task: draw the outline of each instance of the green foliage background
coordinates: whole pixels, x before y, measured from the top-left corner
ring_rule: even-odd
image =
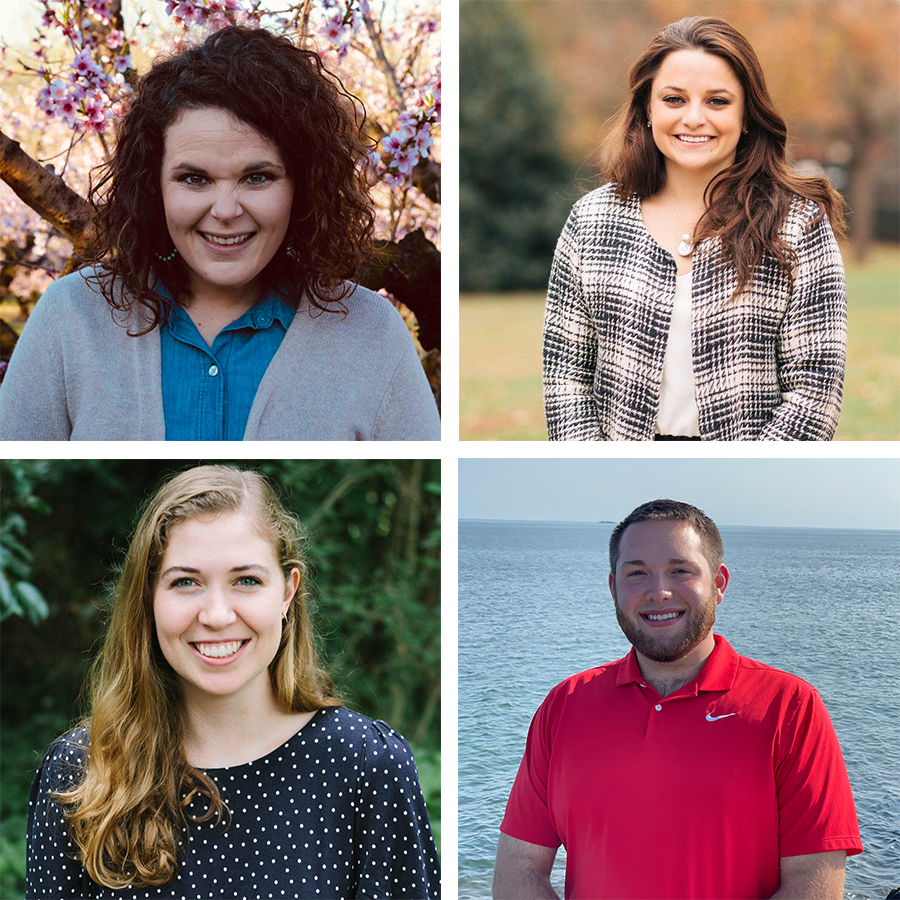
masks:
[[[256,470],[272,480],[286,505],[307,527],[314,585],[313,615],[327,665],[350,707],[366,715],[386,720],[413,744],[433,827],[440,836],[440,460],[187,460],[14,460],[0,462],[2,514],[0,521],[0,654],[2,736],[0,746],[0,896],[6,900],[23,896],[27,799],[32,776],[47,745],[81,716],[80,688],[102,633],[115,576],[143,504],[163,480],[193,465],[218,461]]]
[[[460,92],[464,100],[460,108],[460,289],[486,291],[545,287],[553,251],[571,205],[579,195],[572,186],[572,175],[558,143],[558,108],[526,34],[506,4],[479,0],[463,0],[460,9]]]

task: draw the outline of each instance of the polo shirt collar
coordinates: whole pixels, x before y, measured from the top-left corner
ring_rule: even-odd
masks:
[[[720,635],[713,635],[716,646],[706,661],[695,679],[683,688],[682,691],[726,691],[731,689],[738,669],[739,657],[725,638]],[[616,679],[616,686],[621,687],[631,683],[643,684],[644,678],[641,673],[633,646],[628,655],[620,663]]]

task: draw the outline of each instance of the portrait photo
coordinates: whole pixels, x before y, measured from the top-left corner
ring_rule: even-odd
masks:
[[[900,438],[900,311],[900,7],[888,0],[858,4],[844,0],[699,0],[500,0],[460,3],[460,435],[462,440],[563,441],[891,441]]]
[[[884,900],[898,884],[894,858],[898,676],[891,608],[900,585],[900,476],[895,459],[803,460],[726,459],[604,460],[466,459],[459,462],[459,896],[641,898],[814,896],[831,900]]]
[[[47,0],[43,7],[21,0],[4,0],[0,36],[4,75],[0,95],[0,335],[0,440],[231,440],[440,440],[440,159],[441,82],[439,2],[367,4],[349,0],[264,4],[251,0],[133,3],[128,0]]]
[[[2,462],[2,596],[3,898],[193,897],[222,898],[401,896],[436,899],[440,894],[441,753],[440,460],[7,460]]]

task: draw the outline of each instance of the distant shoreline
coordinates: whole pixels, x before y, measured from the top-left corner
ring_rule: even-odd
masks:
[[[479,518],[459,517],[458,523],[475,524],[532,525],[555,526],[570,526],[615,525],[615,521],[607,520],[590,521],[578,520],[534,520]],[[743,529],[814,531],[849,531],[900,534],[900,530],[862,527],[812,526],[770,525],[720,525],[720,530]]]

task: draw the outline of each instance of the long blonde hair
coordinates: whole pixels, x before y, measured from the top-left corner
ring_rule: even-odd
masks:
[[[201,466],[181,473],[164,484],[146,506],[134,534],[117,587],[115,602],[104,642],[90,673],[90,716],[82,725],[90,733],[90,746],[81,780],[72,790],[54,795],[65,807],[71,835],[89,877],[110,889],[166,884],[174,878],[188,841],[188,805],[198,793],[209,800],[208,808],[194,822],[227,818],[228,810],[213,781],[188,763],[183,746],[184,714],[178,680],[161,651],[155,633],[152,598],[154,582],[172,526],[188,519],[242,509],[253,515],[262,536],[270,540],[286,577],[294,567],[300,571],[300,583],[288,609],[279,648],[268,670],[277,699],[289,711],[306,712],[342,704],[319,661],[307,607],[307,566],[301,549],[302,533],[299,522],[285,511],[270,485],[257,473],[224,466]]]

